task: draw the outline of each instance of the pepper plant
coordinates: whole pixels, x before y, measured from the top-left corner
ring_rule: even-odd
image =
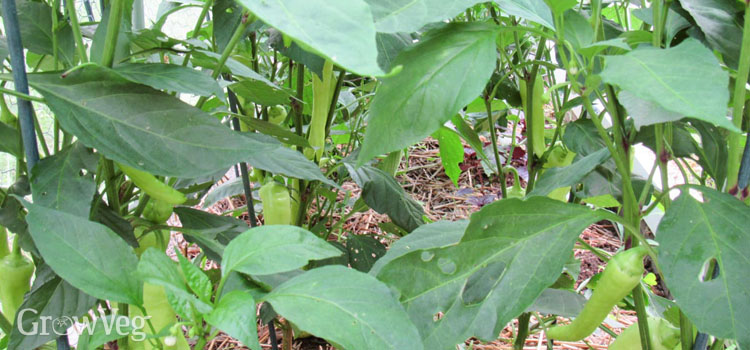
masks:
[[[252,349],[260,349],[257,326],[269,326],[274,349],[276,325],[283,329],[283,349],[291,349],[293,336],[316,335],[340,349],[454,349],[471,337],[490,342],[515,318],[513,348],[522,349],[529,334],[542,333],[552,340],[580,340],[598,329],[612,333],[603,322],[614,306],[635,310],[638,320],[611,345],[623,349],[750,349],[750,264],[744,252],[750,249],[749,141],[750,5],[746,0],[458,0],[242,0],[162,1],[156,20],[145,24],[141,0],[106,0],[96,14],[89,0],[2,0],[0,150],[16,160],[14,184],[0,189],[0,303],[0,349],[35,349],[56,343],[57,349],[95,349],[116,341],[120,349],[203,349],[221,330]],[[465,147],[472,148],[501,199],[484,206],[467,220],[428,222],[421,206],[395,180],[411,146],[431,136],[438,141],[445,174],[457,183]],[[389,249],[373,237],[344,234],[345,221],[370,207],[391,220],[381,225],[391,242]],[[579,272],[573,249],[587,249],[609,263],[588,285],[594,291],[589,302],[572,288]],[[613,255],[592,247],[577,237],[599,220],[614,223],[624,250]],[[162,30],[171,16],[193,7],[201,8],[194,26],[177,39]],[[248,205],[219,215],[202,210],[223,198],[243,194]],[[168,247],[172,230],[200,248],[198,256]],[[66,333],[75,321],[89,328],[71,345]],[[362,189],[357,199],[341,185],[350,180]],[[644,219],[663,212],[660,222],[645,230]],[[645,265],[656,278],[657,290],[643,278]],[[54,124],[45,131],[39,121],[47,112]],[[106,321],[124,325],[114,332]],[[641,155],[653,154],[653,167]]]

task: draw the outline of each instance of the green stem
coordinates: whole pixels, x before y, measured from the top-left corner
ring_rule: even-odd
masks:
[[[733,97],[733,111],[732,122],[738,129],[742,126],[743,112],[746,94],[746,86],[750,72],[750,5],[745,9],[743,36],[738,70],[735,82]],[[742,144],[742,134],[732,132],[729,138],[729,154],[727,163],[728,169],[727,175],[728,179],[726,189],[728,191],[736,187],[740,165],[740,159],[743,151]]]
[[[105,179],[106,185],[106,191],[108,203],[113,210],[119,212],[120,208],[119,197],[119,186],[117,186],[113,161],[102,157],[103,165],[103,174]]]
[[[77,50],[80,57],[81,63],[87,63],[88,59],[85,44],[84,46],[82,34],[75,6],[75,1],[71,0],[66,0],[66,8],[70,19],[71,25],[73,32]]]
[[[680,309],[679,316],[680,326],[680,330],[681,346],[682,350],[692,350],[694,338],[693,337],[693,328],[692,323]]]
[[[204,6],[203,6],[200,14],[198,20],[197,20],[190,38],[197,38],[198,34],[206,16],[211,7],[213,0],[205,0]],[[189,51],[185,56],[182,63],[182,66],[187,66],[191,56],[192,52],[193,51]]]
[[[53,61],[53,65],[55,70],[57,70],[59,65],[58,49],[59,45],[57,35],[57,30],[59,19],[57,15],[59,7],[59,0],[55,0],[52,2],[51,13],[52,26],[51,31],[52,39]]]
[[[5,94],[11,95],[28,101],[36,102],[45,103],[45,100],[43,98],[34,96],[27,94],[15,91],[16,90],[9,89],[2,87],[0,87],[0,93]]]
[[[249,13],[244,13],[242,21],[240,25],[235,31],[229,42],[222,53],[222,54],[217,63],[212,74],[212,79],[217,79],[221,73],[223,69],[226,62],[233,51],[235,46],[240,42],[248,25],[252,22],[249,17]],[[207,97],[201,97],[196,105],[197,108],[201,108],[206,101],[207,101]]]
[[[524,348],[525,342],[528,336],[529,330],[529,323],[531,315],[528,311],[519,316],[518,321],[518,327],[517,334],[513,349],[516,350],[523,350]]]
[[[646,311],[645,305],[644,294],[641,287],[640,282],[632,291],[638,322],[638,326],[640,338],[641,346],[642,350],[648,350],[653,349],[653,347],[650,335],[650,331],[648,327],[648,315]]]
[[[111,0],[110,3],[109,17],[105,40],[105,44],[101,61],[102,66],[111,67],[113,66],[117,44],[117,40],[119,33],[119,28],[121,23],[123,8],[123,0]]]
[[[500,181],[502,197],[503,199],[508,198],[507,193],[506,178],[504,170],[500,160],[499,150],[497,144],[497,134],[495,126],[495,120],[493,119],[491,101],[494,94],[492,95],[485,95],[484,101],[487,113],[490,132],[490,136],[496,167]],[[534,153],[528,153],[530,159]],[[527,147],[531,146],[530,142]]]

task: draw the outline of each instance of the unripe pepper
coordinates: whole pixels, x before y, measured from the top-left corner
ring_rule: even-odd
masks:
[[[543,107],[544,105],[543,99],[544,89],[544,84],[541,73],[534,80],[534,84],[532,91],[531,110],[529,110],[527,85],[525,80],[521,79],[519,86],[524,108],[524,113],[527,125],[527,142],[531,142],[533,149],[533,153],[538,157],[542,157],[546,148],[544,133],[545,127],[545,119]]]
[[[147,283],[144,283],[143,290],[144,302],[143,306],[148,315],[152,317],[150,320],[157,333],[171,324],[177,322],[176,314],[170,305],[163,287]],[[157,339],[163,344],[162,350],[191,350],[185,338],[182,334],[169,334],[171,335]],[[131,337],[128,350],[156,350],[149,340],[136,341]],[[134,307],[129,307],[129,315],[131,318],[144,316],[138,308]],[[148,334],[153,334],[148,326],[142,330]]]
[[[174,205],[183,204],[187,199],[185,195],[164,183],[151,174],[122,164],[117,163],[119,167],[133,182],[133,183],[154,199],[159,200]]]
[[[525,191],[520,185],[520,181],[519,176],[517,171],[514,167],[508,166],[503,168],[505,172],[512,172],[514,177],[514,182],[512,188],[507,191],[507,198],[525,198]]]
[[[284,186],[272,181],[260,187],[259,193],[263,206],[263,215],[265,225],[291,225],[293,221],[291,199],[288,189]]]
[[[680,330],[670,325],[669,322],[661,318],[648,317],[648,327],[651,340],[651,344],[654,350],[674,350],[680,342]],[[640,339],[640,335],[638,327],[638,321],[623,331],[609,347],[608,350],[638,350],[642,349]]]
[[[578,341],[590,335],[599,326],[609,313],[614,305],[630,293],[639,283],[644,272],[643,258],[646,254],[646,250],[643,246],[639,246],[616,254],[608,263],[598,282],[593,294],[576,319],[569,325],[551,327],[547,333],[548,338],[564,341]]]
[[[287,113],[286,109],[282,106],[273,106],[268,109],[269,122],[278,125],[285,121],[288,113]]]
[[[326,129],[327,120],[335,86],[335,82],[333,78],[333,63],[327,59],[323,68],[322,77],[319,79],[317,75],[313,74],[313,108],[310,125],[308,140],[312,150],[306,149],[304,154],[310,159],[319,160],[322,156],[325,147]]]
[[[566,149],[561,144],[557,144],[551,151],[546,161],[542,167],[546,169],[549,168],[569,166],[573,161],[576,155],[576,153]],[[547,195],[550,198],[558,200],[563,202],[567,202],[569,191],[570,193],[571,186],[566,186],[554,190]]]
[[[20,249],[15,246],[14,251],[0,260],[0,280],[3,280],[0,284],[0,303],[2,306],[4,316],[14,324],[16,312],[23,302],[24,296],[30,289],[30,283],[34,270],[34,263],[20,253]]]
[[[173,205],[166,202],[155,199],[150,199],[146,205],[143,212],[143,217],[148,220],[154,223],[161,224],[165,223],[171,216],[173,211]]]
[[[166,251],[169,241],[169,235],[160,230],[156,230],[144,233],[147,228],[143,226],[135,227],[135,237],[138,239],[139,247],[135,249],[136,255],[140,257],[145,250],[152,247],[157,249],[161,251]]]

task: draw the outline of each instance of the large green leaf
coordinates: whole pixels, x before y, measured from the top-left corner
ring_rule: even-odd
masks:
[[[229,242],[240,234],[246,231],[248,227],[244,221],[232,217],[215,215],[201,210],[185,207],[177,207],[174,211],[178,216],[182,225],[184,237],[188,242],[197,244],[210,259],[221,263],[221,257],[226,246]]]
[[[24,203],[29,212],[27,218],[29,230],[36,246],[44,260],[58,275],[77,288],[97,298],[137,305],[142,304],[142,285],[133,274],[139,261],[131,247],[107,227],[72,214],[47,208],[38,204]]]
[[[409,33],[417,31],[427,24],[440,21],[454,17],[462,12],[467,8],[481,2],[480,0],[365,0],[370,6],[375,23],[376,28],[378,32],[387,33],[405,32]]]
[[[223,91],[216,80],[212,79],[210,75],[191,68],[172,64],[146,64],[128,63],[115,67],[114,71],[128,80],[137,83],[150,86],[156,89],[192,94],[202,96],[210,96],[215,94],[220,97],[223,97]]]
[[[667,49],[659,49],[642,46],[622,56],[607,56],[605,67],[601,74],[604,82],[616,85],[641,99],[657,104],[667,110],[689,117],[693,117],[733,131],[738,131],[727,117],[729,75],[721,66],[712,52],[696,40],[688,39],[678,46]]]
[[[377,155],[404,148],[432,134],[461,109],[476,98],[483,90],[495,67],[496,57],[495,26],[485,23],[453,23],[427,34],[423,41],[404,50],[394,61],[393,65],[403,65],[403,69],[399,74],[385,79],[374,99],[364,144],[359,159],[360,165]]]
[[[251,275],[268,275],[288,271],[305,266],[311,260],[318,260],[341,255],[342,252],[303,228],[285,225],[270,225],[253,228],[233,239],[226,247],[222,260],[222,274],[226,275],[234,270]]]
[[[396,241],[389,249],[386,254],[376,262],[370,271],[370,274],[376,276],[385,265],[394,260],[413,251],[443,247],[458,243],[463,235],[469,223],[468,219],[454,222],[446,221],[441,221],[421,226],[406,236]]]
[[[411,231],[425,223],[423,218],[424,212],[422,206],[404,191],[400,184],[390,175],[379,169],[366,165],[356,169],[348,163],[344,163],[351,174],[352,178],[362,189],[361,197],[368,206],[379,213],[388,215],[394,223],[407,231]]]
[[[440,248],[414,251],[391,261],[381,269],[377,277],[400,292],[401,300],[419,330],[427,349],[453,349],[455,345],[472,336],[487,340],[494,339],[504,326],[530,306],[545,289],[557,280],[579,234],[590,224],[598,220],[601,215],[582,206],[565,203],[544,197],[533,197],[527,200],[507,199],[492,203],[473,215],[464,235],[458,244]],[[443,317],[436,321],[433,317],[440,313]]]
[[[694,322],[698,329],[720,338],[736,338],[743,349],[750,348],[750,281],[748,274],[750,263],[747,253],[750,249],[750,232],[747,224],[750,220],[750,208],[732,196],[704,187],[682,187],[680,195],[668,209],[658,228],[656,238],[659,243],[659,263],[667,284],[681,310]],[[715,259],[719,273],[717,278],[704,277],[706,263]],[[690,195],[688,190],[698,190],[703,196],[703,202]]]
[[[550,29],[554,29],[554,21],[550,10],[544,0],[495,0],[495,1],[501,9],[511,15],[523,18],[540,24]]]
[[[258,340],[256,320],[256,303],[252,296],[248,293],[241,291],[233,291],[222,296],[216,308],[204,318],[211,325],[225,332],[239,341],[244,345],[253,350],[261,350]]]
[[[32,171],[31,187],[35,204],[42,205],[50,208],[67,212],[85,218],[89,217],[90,208],[96,185],[94,179],[94,175],[99,157],[80,143],[76,143],[50,157],[44,158],[36,165]]]
[[[286,90],[281,88],[264,78],[265,79],[249,80],[243,80],[235,83],[229,86],[238,96],[242,97],[249,102],[253,102],[258,104],[267,106],[282,105],[289,105],[291,100],[291,94]]]
[[[33,287],[18,310],[30,310],[23,314],[22,323],[13,328],[7,350],[20,350],[35,349],[56,338],[57,336],[54,331],[63,331],[63,327],[55,326],[52,320],[69,320],[73,317],[80,317],[96,304],[97,299],[82,292],[63,280],[52,272],[47,265],[41,265],[37,270]],[[21,331],[32,332],[36,324],[37,331],[43,327],[50,331],[45,334],[38,332],[34,334],[22,334]]]
[[[237,0],[244,6],[266,23],[276,28],[285,34],[349,71],[364,75],[380,76],[385,74],[377,64],[376,32],[369,6],[364,0]]]
[[[292,322],[303,330],[328,340],[346,350],[371,349],[410,349],[417,350],[424,349],[418,333],[400,304],[395,300],[388,287],[371,276],[342,266],[327,266],[311,270],[288,281],[277,287],[265,297],[265,301],[269,302],[276,312]]]
[[[558,167],[546,170],[541,176],[533,189],[527,196],[545,196],[558,188],[572,186],[580,182],[582,179],[610,157],[609,149],[603,148],[598,151],[588,155],[565,167]]]
[[[181,177],[196,177],[214,173],[216,169],[227,168],[244,160],[258,168],[294,177],[328,182],[314,163],[310,162],[299,153],[287,148],[273,138],[258,134],[234,132],[206,113],[172,96],[145,86],[126,81],[110,70],[99,67],[88,67],[77,70],[63,79],[58,73],[29,75],[30,84],[42,94],[63,128],[77,137],[84,144],[95,149],[111,159],[154,174]]]
[[[412,44],[414,39],[411,34],[401,33],[378,33],[376,37],[378,52],[378,62],[383,70],[388,71],[393,67],[393,62],[401,51]]]
[[[636,129],[640,129],[644,126],[676,121],[685,118],[683,114],[670,111],[663,108],[657,102],[650,100],[645,100],[628,91],[621,91],[617,96],[619,101],[627,110],[635,125]]]
[[[729,66],[736,69],[739,62],[742,39],[742,31],[741,20],[736,16],[737,12],[734,2],[723,0],[681,0],[680,5],[691,15],[702,31],[708,43],[715,49],[721,53],[724,60]]]

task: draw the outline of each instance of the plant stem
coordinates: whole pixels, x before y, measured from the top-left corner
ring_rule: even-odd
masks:
[[[513,349],[516,350],[523,350],[524,348],[525,342],[528,336],[529,330],[529,323],[531,315],[528,311],[519,316],[518,321],[518,328],[516,338]]]
[[[197,37],[204,20],[210,9],[213,2],[213,0],[205,0],[205,1],[198,19],[193,29],[190,39],[196,38]],[[187,66],[191,56],[192,52],[193,51],[189,51],[185,56],[182,63],[182,66]]]
[[[84,45],[78,17],[76,12],[75,3],[73,0],[66,0],[66,8],[70,19],[71,25],[73,32],[77,50],[80,57],[81,63],[87,63],[88,59],[85,45]],[[88,4],[88,0],[84,1],[88,5],[87,9],[90,9],[90,4]]]
[[[742,126],[743,112],[746,94],[746,86],[750,72],[750,6],[746,6],[744,22],[743,36],[738,70],[735,82],[733,98],[733,111],[732,122],[738,129]],[[740,166],[740,160],[742,149],[742,134],[732,132],[729,137],[728,143],[729,147],[729,153],[727,162],[728,170],[727,174],[728,178],[726,189],[728,191],[734,188],[737,184],[737,177]]]
[[[507,195],[506,176],[503,167],[501,163],[500,158],[499,152],[497,144],[497,134],[495,126],[495,120],[493,119],[491,101],[493,96],[486,94],[484,100],[485,105],[487,113],[489,126],[490,130],[490,137],[496,166],[500,182],[501,187],[502,199],[508,198]],[[529,158],[531,155],[529,152]],[[529,143],[527,146],[531,144]],[[512,157],[512,153],[510,156]]]
[[[59,19],[57,15],[58,15],[59,4],[59,0],[53,0],[51,5],[51,18],[52,26],[51,30],[52,40],[53,60],[53,64],[54,70],[59,69],[59,44],[57,35],[57,31]]]
[[[212,74],[212,79],[217,79],[221,73],[223,69],[226,62],[233,51],[235,46],[240,42],[248,25],[252,22],[249,17],[249,13],[244,13],[241,23],[235,31],[229,42],[222,53],[222,54],[217,63]],[[196,107],[200,109],[207,100],[207,97],[201,97],[196,105]]]
[[[1,87],[0,88],[0,93],[5,94],[11,95],[23,100],[30,101],[45,103],[45,101],[43,98],[34,96],[14,90],[9,89]]]
[[[15,0],[2,0],[3,20],[5,28],[13,73],[14,83],[16,91],[24,95],[29,95],[28,82],[26,72],[26,67],[23,50]],[[32,169],[39,159],[39,155],[36,140],[33,116],[33,110],[30,101],[19,98],[17,98],[19,124],[21,132],[26,159],[27,173],[30,174]],[[16,169],[17,174],[20,174],[20,169]]]
[[[102,66],[112,67],[114,60],[117,44],[117,40],[119,33],[119,28],[121,23],[123,8],[123,0],[111,0],[110,3],[109,17],[105,40],[105,44],[101,61]]]

